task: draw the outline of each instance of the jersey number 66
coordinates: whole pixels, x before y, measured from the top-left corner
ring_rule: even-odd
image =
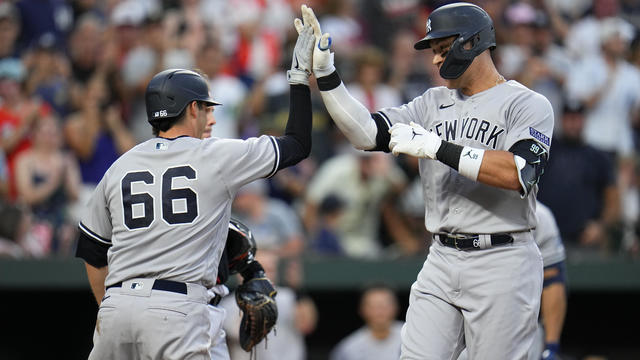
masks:
[[[192,180],[196,178],[195,170],[190,166],[186,165],[167,169],[162,176],[162,189],[161,193],[162,201],[162,218],[169,224],[173,225],[178,224],[190,223],[198,216],[197,195],[191,188],[180,188],[176,189],[172,188],[172,182],[174,178],[183,177]],[[154,185],[154,177],[152,173],[146,170],[126,173],[121,182],[122,201],[125,225],[130,229],[147,228],[154,220],[154,197],[149,193],[146,192],[131,194],[131,184],[135,182],[142,182],[148,185]],[[174,208],[174,200],[182,200],[186,203],[186,211],[176,211]],[[144,216],[138,216],[134,217],[133,210],[135,204],[140,204],[144,209]]]

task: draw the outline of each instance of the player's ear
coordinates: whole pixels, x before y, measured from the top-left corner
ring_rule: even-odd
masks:
[[[188,107],[188,111],[191,116],[195,118],[196,116],[197,118],[198,109],[199,107],[197,101],[193,101],[189,103]]]

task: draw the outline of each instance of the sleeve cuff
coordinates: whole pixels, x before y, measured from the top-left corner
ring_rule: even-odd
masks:
[[[337,88],[342,82],[342,81],[336,69],[336,71],[335,71],[329,75],[323,77],[317,78],[317,82],[319,90],[322,91],[328,91]]]

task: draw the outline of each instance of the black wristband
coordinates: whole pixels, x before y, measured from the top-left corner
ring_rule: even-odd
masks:
[[[436,154],[436,158],[441,162],[449,166],[458,171],[458,167],[460,160],[461,155],[463,148],[463,146],[451,143],[443,140]]]
[[[342,81],[336,69],[333,73],[330,74],[330,75],[318,78],[317,77],[317,82],[319,90],[322,91],[328,91],[333,89],[337,87],[341,84]]]
[[[245,281],[249,280],[250,279],[260,277],[264,277],[265,275],[264,270],[260,263],[259,262],[254,260],[250,263],[249,263],[248,267],[241,272],[241,275]]]

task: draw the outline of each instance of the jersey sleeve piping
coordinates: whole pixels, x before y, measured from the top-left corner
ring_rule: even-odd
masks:
[[[389,130],[392,126],[392,124],[390,120],[387,115],[383,112],[382,111],[378,111],[379,114],[383,117],[389,128]]]
[[[269,136],[269,140],[270,140],[274,148],[275,154],[275,158],[273,167],[271,171],[266,177],[268,178],[274,176],[277,171],[279,166],[280,160],[280,150],[278,145],[277,142],[273,136]]]
[[[88,236],[95,240],[105,244],[111,245],[111,240],[109,239],[104,238],[87,228],[81,221],[78,226],[80,230]]]

